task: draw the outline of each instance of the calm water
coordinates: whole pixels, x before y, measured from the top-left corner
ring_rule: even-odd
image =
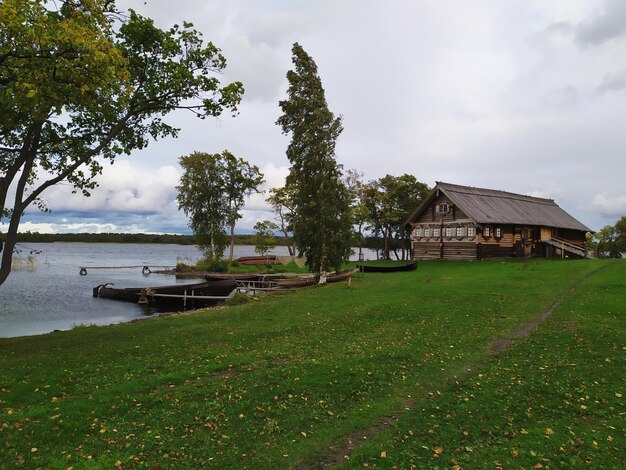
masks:
[[[193,263],[202,256],[195,246],[147,244],[36,243],[20,245],[22,252],[17,257],[24,260],[31,248],[41,252],[34,255],[35,267],[28,263],[12,272],[8,279],[0,288],[0,337],[9,337],[47,333],[56,330],[70,329],[76,325],[105,325],[144,317],[149,311],[139,305],[92,297],[92,287],[109,282],[113,283],[118,287],[141,287],[200,282],[196,279],[186,280],[176,280],[174,276],[154,274],[143,276],[141,268],[125,269],[88,270],[88,275],[81,276],[78,269],[82,266],[175,266],[177,261]],[[254,254],[254,246],[237,247],[236,256]],[[280,246],[275,254],[283,254]]]
[[[141,305],[92,297],[92,288],[100,284],[113,283],[118,287],[140,287],[199,282],[199,280],[176,280],[174,276],[154,274],[143,275],[141,268],[123,269],[88,270],[88,274],[82,277],[79,272],[80,266],[175,266],[176,262],[194,263],[201,255],[195,246],[143,244],[36,243],[19,245],[22,252],[15,257],[25,260],[31,248],[41,253],[33,255],[35,265],[25,262],[23,267],[14,270],[4,284],[0,286],[0,338],[48,333],[55,330],[65,330],[77,325],[105,325],[142,318],[151,312]],[[235,257],[255,254],[253,246],[236,246]],[[287,247],[276,247],[274,254],[287,255]]]

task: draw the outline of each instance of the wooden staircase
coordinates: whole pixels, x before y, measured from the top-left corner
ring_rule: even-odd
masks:
[[[556,248],[563,250],[563,252],[568,252],[584,258],[588,258],[588,254],[584,247],[579,245],[574,244],[566,240],[556,237],[552,236],[550,240],[543,240],[543,242]]]

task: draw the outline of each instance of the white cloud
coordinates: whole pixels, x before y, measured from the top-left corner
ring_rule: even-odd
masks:
[[[626,195],[621,195],[615,196],[605,192],[594,195],[592,206],[594,209],[600,212],[604,217],[612,217],[616,219],[626,215]]]
[[[175,186],[179,183],[179,171],[173,166],[163,166],[155,168],[146,167],[140,168],[127,160],[119,160],[113,165],[108,165],[104,167],[102,174],[95,178],[100,185],[91,192],[91,197],[86,198],[79,194],[72,194],[72,187],[68,185],[57,185],[44,194],[44,199],[48,207],[53,211],[104,212],[108,211],[145,213],[158,212],[171,205],[176,196]]]

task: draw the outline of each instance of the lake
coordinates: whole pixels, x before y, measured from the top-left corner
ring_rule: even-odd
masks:
[[[11,337],[49,333],[55,330],[66,330],[78,325],[105,325],[144,318],[148,315],[156,313],[145,306],[93,297],[92,290],[95,286],[106,283],[114,283],[116,287],[140,287],[201,282],[196,279],[176,280],[174,276],[153,273],[144,276],[141,268],[125,269],[87,269],[88,275],[79,275],[80,266],[174,266],[178,261],[193,265],[202,255],[195,246],[157,244],[104,244],[82,243],[29,243],[19,245],[21,253],[15,255],[18,266],[0,288],[0,337]],[[253,246],[235,246],[235,257],[255,255]],[[287,255],[287,247],[277,247],[272,254]],[[27,259],[31,249],[36,251],[31,260]],[[366,257],[372,257],[373,253],[367,250]]]

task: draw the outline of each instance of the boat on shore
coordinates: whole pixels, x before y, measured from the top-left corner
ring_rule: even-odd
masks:
[[[257,264],[281,264],[276,255],[268,255],[262,256],[246,256],[237,258],[236,261],[240,264],[252,265]]]
[[[320,278],[318,275],[307,275],[294,278],[286,279],[281,279],[274,281],[279,287],[304,287],[319,284]],[[344,281],[355,275],[359,270],[355,268],[342,271],[335,273],[329,273],[326,277],[326,283],[334,283]]]
[[[178,284],[165,286],[120,288],[111,287],[107,284],[97,286],[93,290],[93,296],[107,299],[151,305],[179,307],[201,307],[214,305],[226,299],[237,287],[235,280],[231,279],[207,281],[201,283],[187,284]]]
[[[353,268],[355,269],[350,269],[338,272],[339,273],[333,273],[329,274],[326,278],[326,282],[329,283],[341,282],[346,280],[354,276],[358,272],[359,272],[358,268]]]
[[[361,264],[357,265],[357,270],[358,268],[361,272],[365,272],[386,273],[397,272],[412,271],[417,269],[417,261],[412,262],[399,265],[369,265]]]
[[[205,273],[204,278],[208,281],[232,280],[239,281],[254,281],[259,279],[265,275],[257,273],[241,273],[237,274],[219,273]]]

